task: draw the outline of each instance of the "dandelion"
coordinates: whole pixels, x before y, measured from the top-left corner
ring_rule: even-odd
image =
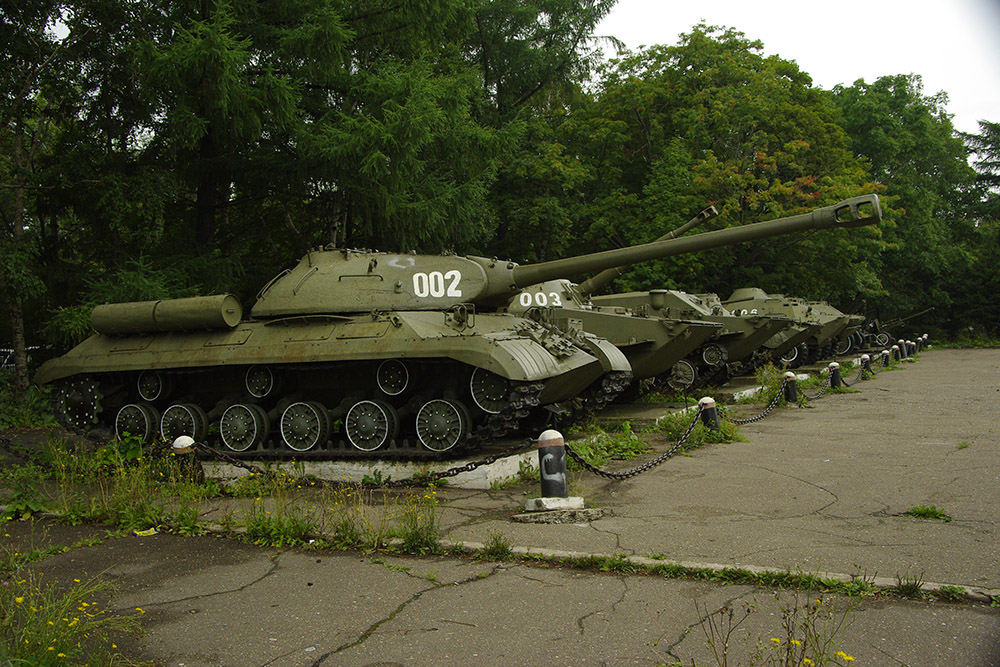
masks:
[[[57,654],[57,657],[62,658],[64,658],[68,656],[64,653],[61,653],[61,652]]]
[[[24,601],[24,597],[22,596],[20,596],[15,598],[15,602],[18,604],[20,604]]]

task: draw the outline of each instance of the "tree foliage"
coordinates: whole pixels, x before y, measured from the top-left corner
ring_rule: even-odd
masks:
[[[710,229],[793,214],[864,192],[882,192],[889,222],[880,230],[817,233],[727,248],[634,267],[618,282],[618,289],[670,287],[722,293],[749,284],[846,306],[866,298],[892,316],[936,304],[957,329],[971,317],[997,320],[994,302],[966,297],[997,262],[998,124],[983,122],[980,134],[957,138],[944,109],[944,95],[925,96],[917,76],[893,76],[827,91],[814,87],[809,75],[734,29],[698,25],[673,46],[654,46],[604,62],[595,29],[615,0],[371,0],[26,0],[3,3],[0,13],[0,122],[0,295],[7,310],[0,340],[69,343],[88,333],[87,311],[93,303],[232,291],[249,301],[263,283],[310,247],[325,243],[396,250],[473,252],[533,262],[656,239],[711,203],[723,212]]]

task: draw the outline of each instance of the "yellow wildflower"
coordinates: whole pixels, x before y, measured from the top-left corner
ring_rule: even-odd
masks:
[[[773,637],[769,639],[771,640],[770,641],[776,644],[780,644],[781,642],[782,641],[778,638]]]
[[[854,657],[848,654],[843,651],[838,651],[835,656],[847,662],[851,662],[856,661]]]
[[[792,645],[799,646],[801,645],[801,641],[795,639],[791,639],[793,640],[790,640]]]
[[[802,664],[808,666],[810,666],[814,664],[814,663],[811,659],[807,658],[803,658]]]
[[[24,601],[24,597],[22,596],[20,596],[15,598],[15,602],[18,604],[22,603]]]

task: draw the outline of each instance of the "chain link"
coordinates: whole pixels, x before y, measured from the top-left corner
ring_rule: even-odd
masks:
[[[733,424],[742,425],[753,423],[761,420],[769,414],[779,402],[789,381],[789,377],[785,377],[780,387],[768,406],[759,414],[753,417],[737,419],[729,419]]]
[[[853,380],[849,381],[843,378],[842,377],[842,382],[845,386],[850,387],[862,380],[866,370],[863,365],[859,368],[858,372]]]
[[[643,464],[627,471],[615,472],[604,470],[588,462],[567,443],[565,447],[567,454],[588,471],[608,479],[621,480],[633,477],[658,465],[672,456],[682,447],[690,436],[698,422],[704,409],[703,405],[699,404],[694,417],[687,430],[670,450]]]
[[[831,384],[831,379],[828,375],[823,386],[817,394],[813,396],[804,396],[808,400],[815,400],[823,396]]]

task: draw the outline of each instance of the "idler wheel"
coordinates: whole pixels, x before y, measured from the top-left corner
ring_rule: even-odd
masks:
[[[363,451],[374,451],[385,445],[397,435],[399,426],[399,419],[395,409],[386,402],[375,400],[363,400],[354,404],[349,410],[344,421],[344,427],[347,438],[354,447]]]
[[[796,363],[801,355],[800,346],[796,346],[781,357],[780,361],[785,366],[792,368],[796,367],[798,364]]]
[[[388,396],[396,396],[402,394],[409,386],[410,375],[407,367],[405,363],[397,359],[390,359],[382,362],[379,366],[376,373],[376,378],[379,389]]]
[[[153,441],[158,432],[160,417],[159,411],[153,406],[147,403],[130,403],[122,407],[118,412],[115,419],[116,438],[122,439],[128,434],[148,443]]]
[[[168,407],[163,413],[159,423],[160,435],[166,441],[171,442],[181,435],[191,436],[195,441],[203,442],[207,434],[208,420],[205,411],[198,405],[191,403],[177,403]]]
[[[245,386],[249,394],[255,398],[261,399],[268,396],[274,391],[276,384],[275,376],[269,367],[261,365],[253,365],[245,372]]]
[[[718,367],[728,361],[728,351],[722,346],[718,344],[712,343],[704,346],[702,352],[702,360],[708,365],[712,367]]]
[[[99,417],[103,409],[101,402],[103,396],[98,383],[94,378],[84,376],[70,379],[61,386],[56,393],[53,405],[55,415],[59,422],[71,430],[82,434],[87,432],[99,422]]]
[[[473,371],[470,381],[470,391],[476,405],[485,412],[492,414],[499,414],[509,403],[509,398],[511,390],[511,384],[509,380],[499,375],[481,368],[477,368]]]
[[[296,451],[307,451],[328,440],[332,429],[329,413],[323,405],[314,401],[292,403],[284,410],[281,417],[279,429],[283,440],[288,447]]]
[[[266,442],[269,435],[269,420],[266,413],[262,407],[256,404],[235,404],[226,409],[221,418],[219,426],[221,438],[225,446],[234,451],[242,452],[259,446]]]
[[[468,435],[471,421],[467,408],[458,401],[447,399],[433,399],[425,403],[420,409],[416,417],[416,430],[418,438],[423,446],[430,450],[438,452],[446,451],[456,446]]]
[[[670,372],[667,380],[667,384],[676,391],[682,391],[691,387],[694,383],[697,377],[697,373],[694,365],[686,360],[679,360],[673,367]]]
[[[834,347],[834,351],[836,355],[840,356],[848,354],[853,349],[854,345],[852,337],[846,337],[837,341]]]
[[[879,331],[881,332],[876,333],[874,337],[875,346],[879,348],[886,348],[890,346],[891,337],[889,333],[884,331]]]
[[[171,386],[170,377],[164,374],[154,371],[147,370],[139,374],[137,381],[137,390],[139,395],[144,401],[151,402],[159,399],[166,398],[169,394]]]

